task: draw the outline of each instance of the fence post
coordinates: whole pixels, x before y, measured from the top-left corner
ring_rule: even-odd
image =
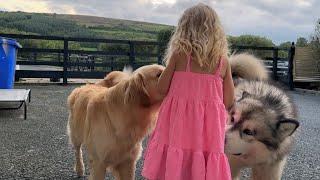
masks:
[[[62,54],[58,53],[58,61],[61,62],[61,55]]]
[[[111,60],[111,71],[114,71],[114,57],[112,55]]]
[[[34,52],[33,55],[34,56],[33,61],[37,61],[37,52]]]
[[[273,49],[273,74],[274,80],[278,80],[277,72],[278,68],[278,64],[277,66],[278,60],[278,50],[279,50],[277,47]]]
[[[161,59],[162,61],[161,48],[161,42],[158,42],[157,57],[158,55],[158,64],[161,65],[162,64]]]
[[[293,63],[295,52],[295,45],[293,41],[289,51],[288,60],[288,81],[290,90],[294,90],[293,74]]]
[[[129,41],[130,51],[129,56],[129,60],[130,66],[134,69],[135,69],[135,65],[134,67],[135,63],[135,56],[134,43],[131,41]]]
[[[68,40],[66,39],[64,39],[64,49],[63,54],[64,52],[63,67],[63,85],[67,85],[67,69],[68,61],[67,63],[69,54],[68,51]]]

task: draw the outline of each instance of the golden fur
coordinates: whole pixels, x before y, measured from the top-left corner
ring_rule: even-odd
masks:
[[[79,176],[84,175],[84,167],[82,157],[81,145],[83,144],[87,149],[90,162],[90,175],[89,179],[105,179],[106,168],[110,168],[114,176],[119,180],[133,180],[134,178],[136,161],[141,153],[141,144],[142,140],[153,127],[155,123],[155,116],[163,97],[157,92],[157,82],[159,77],[163,70],[163,67],[158,65],[149,65],[137,69],[130,77],[122,79],[119,83],[112,87],[108,88],[98,85],[86,85],[75,89],[68,98],[68,104],[70,112],[68,126],[70,140],[74,147],[76,160],[75,169]]]
[[[109,73],[108,73],[103,80],[101,80],[95,83],[97,85],[110,88],[111,87],[117,84],[122,80],[128,78],[129,78],[130,74],[125,72],[119,71],[113,71]]]

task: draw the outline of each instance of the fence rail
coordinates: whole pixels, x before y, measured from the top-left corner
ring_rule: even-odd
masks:
[[[0,34],[1,37],[13,38],[19,41],[29,40],[36,41],[49,41],[60,42],[61,48],[23,47],[19,49],[17,65],[27,66],[16,71],[16,79],[23,78],[42,78],[63,79],[63,84],[67,84],[67,78],[102,78],[107,73],[114,70],[118,70],[122,69],[124,65],[130,65],[135,68],[146,64],[155,63],[159,64],[162,62],[164,43],[153,41],[137,41],[125,40],[103,39],[79,38],[70,37],[48,36],[9,34]],[[266,66],[270,71],[274,79],[284,82],[293,88],[292,73],[292,63],[295,51],[294,45],[289,49],[283,49],[276,47],[264,47],[242,46],[229,46],[233,52],[248,51],[257,55],[264,60]],[[94,48],[94,50],[80,49],[75,49],[70,46],[74,43],[88,43],[103,44],[107,47],[116,47],[105,50]],[[42,70],[41,66],[52,66],[52,70]],[[38,70],[25,68],[28,66],[38,66]],[[278,52],[284,53],[286,57],[280,57]],[[121,46],[120,51],[116,46]]]

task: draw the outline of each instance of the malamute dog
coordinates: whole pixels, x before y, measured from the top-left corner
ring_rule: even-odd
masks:
[[[291,100],[284,91],[268,82],[268,74],[261,61],[251,55],[244,54],[230,56],[231,69],[235,79],[235,95],[236,97],[234,105],[229,114],[229,127],[226,131],[226,139],[225,150],[228,155],[233,179],[239,179],[241,169],[248,167],[252,169],[252,179],[257,180],[280,180],[282,175],[283,168],[286,162],[287,157],[293,144],[294,136],[295,132],[299,125],[295,108]]]

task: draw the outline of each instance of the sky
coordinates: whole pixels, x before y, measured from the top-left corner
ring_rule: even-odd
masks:
[[[235,36],[246,34],[258,35],[272,39],[274,43],[278,44],[287,41],[294,41],[299,37],[304,37],[308,39],[314,31],[316,22],[320,17],[320,0],[207,0],[203,1],[185,0],[0,0],[0,10],[11,11],[40,12],[70,14],[78,14],[98,16],[143,21],[172,25],[176,25],[179,17],[185,9],[200,2],[206,3],[216,10],[221,20],[227,34]]]

